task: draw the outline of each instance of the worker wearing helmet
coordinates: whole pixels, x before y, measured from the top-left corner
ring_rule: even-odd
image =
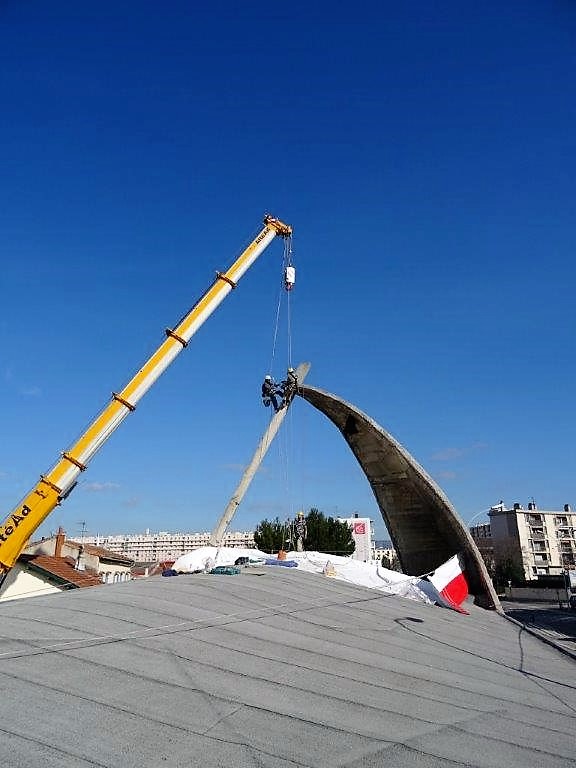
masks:
[[[296,541],[296,551],[302,552],[304,549],[304,541],[307,535],[307,522],[303,512],[299,511],[294,522],[294,529]]]
[[[281,389],[283,398],[282,405],[287,405],[291,401],[295,394],[297,389],[297,377],[294,368],[290,367],[287,370],[286,378],[281,385]]]
[[[278,412],[280,405],[277,396],[279,393],[279,389],[270,375],[266,375],[262,384],[262,397],[263,403],[267,408],[271,403],[275,412]]]

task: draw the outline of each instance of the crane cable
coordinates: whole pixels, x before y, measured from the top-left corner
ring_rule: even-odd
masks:
[[[286,278],[287,270],[289,267],[293,269],[292,258],[292,247],[291,236],[284,239],[284,247],[282,265],[282,280],[279,287],[274,326],[274,330],[269,370],[270,374],[274,367],[275,356],[280,324],[280,315],[281,311],[283,294],[287,293],[287,318],[286,322],[287,332],[287,354],[288,360],[287,367],[290,367],[292,363],[292,335],[291,320],[290,291],[287,287]]]
[[[283,471],[284,491],[288,509],[288,515],[290,519],[294,519],[294,503],[293,482],[291,470],[291,462],[293,450],[293,431],[292,412],[290,409],[286,417],[288,422],[287,427],[283,432],[279,447],[281,454],[281,464]],[[286,294],[286,323],[287,345],[287,360],[286,369],[292,368],[292,329],[291,306],[291,289],[294,283],[295,271],[292,262],[292,247],[291,238],[287,238],[284,245],[283,270],[283,288]]]
[[[273,371],[280,332],[283,297],[286,293],[286,331],[287,355],[286,370],[292,366],[292,324],[290,294],[295,278],[295,272],[292,260],[292,244],[291,237],[286,237],[284,241],[284,246],[282,264],[282,275],[279,287],[275,314],[274,329],[270,361],[269,374]],[[289,468],[292,439],[292,431],[291,413],[287,414],[288,422],[288,431],[284,430],[277,443],[280,468],[281,481],[283,492],[288,503],[288,515],[293,517],[293,502],[291,490],[291,481]],[[270,420],[275,415],[271,409]]]
[[[287,368],[292,366],[292,334],[291,311],[291,290],[295,277],[295,271],[292,262],[292,243],[290,238],[285,239],[284,248],[284,257],[283,261],[284,273],[284,286],[286,290],[287,298],[287,357],[288,355]]]

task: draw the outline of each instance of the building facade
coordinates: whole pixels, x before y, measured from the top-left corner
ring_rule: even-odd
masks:
[[[469,528],[473,539],[485,563],[490,574],[494,574],[496,563],[494,553],[494,548],[492,540],[491,523],[482,523]]]
[[[130,580],[133,561],[121,554],[85,543],[81,544],[67,538],[64,531],[61,527],[56,535],[29,543],[0,587],[0,601],[50,594],[56,592]]]
[[[374,559],[374,531],[373,522],[368,517],[360,517],[357,513],[353,517],[347,518],[337,518],[341,522],[345,522],[350,528],[355,545],[355,549],[352,554],[352,558],[363,562],[367,562]]]
[[[470,531],[487,564],[489,557],[495,565],[505,559],[512,559],[522,566],[526,581],[532,581],[544,576],[559,576],[576,568],[576,515],[569,504],[565,504],[562,511],[538,509],[534,502],[530,502],[526,509],[517,502],[510,509],[503,502],[490,508],[488,515],[490,522],[471,527]]]
[[[104,547],[108,550],[122,554],[140,562],[156,562],[166,560],[173,560],[190,551],[209,544],[210,532],[172,533],[164,531],[152,533],[148,530],[141,534],[97,535],[93,537],[83,536],[82,543],[98,547]],[[226,532],[223,541],[223,546],[249,548],[255,547],[253,531],[246,532]]]

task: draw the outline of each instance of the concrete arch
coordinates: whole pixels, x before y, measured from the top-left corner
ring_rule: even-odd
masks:
[[[481,556],[467,528],[441,489],[407,451],[389,434],[371,418],[343,399],[317,388],[301,385],[297,394],[327,416],[339,430],[357,459],[369,482],[399,558],[403,572],[414,576],[430,572],[457,553],[461,553],[470,590],[477,604],[483,607],[500,610],[500,603]]]

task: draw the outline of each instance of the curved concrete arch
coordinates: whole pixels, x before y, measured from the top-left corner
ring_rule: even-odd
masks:
[[[458,552],[462,557],[470,592],[475,597],[475,603],[484,607],[500,610],[500,603],[481,556],[467,528],[441,489],[407,451],[379,425],[356,407],[336,396],[317,388],[301,385],[297,394],[327,416],[339,430],[357,459],[369,482],[398,556],[403,572],[412,575],[419,575],[432,571]]]

